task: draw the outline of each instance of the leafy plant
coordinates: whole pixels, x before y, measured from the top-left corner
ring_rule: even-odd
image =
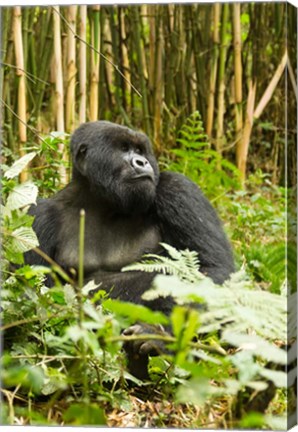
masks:
[[[59,189],[60,185],[60,179],[59,168],[63,163],[69,169],[68,163],[61,158],[61,151],[59,147],[62,143],[66,149],[69,149],[69,134],[62,134],[58,132],[52,131],[50,134],[44,137],[40,144],[40,152],[39,150],[40,159],[37,167],[33,171],[35,178],[36,184],[38,187],[42,196],[47,196],[51,195]],[[42,177],[41,177],[38,170],[42,170]]]
[[[142,394],[140,401],[148,399],[164,404],[167,399],[175,408],[195,404],[207,413],[210,406],[228,399],[233,425],[254,425],[280,428],[285,422],[285,417],[264,415],[263,395],[277,388],[280,392],[285,388],[287,376],[284,372],[286,352],[278,346],[286,341],[287,317],[289,322],[288,330],[291,338],[295,337],[295,307],[290,308],[287,315],[285,290],[277,287],[281,279],[277,276],[275,294],[263,290],[242,271],[235,274],[222,286],[218,286],[199,272],[199,256],[191,251],[178,251],[169,245],[163,244],[168,256],[147,255],[142,262],[126,267],[124,271],[139,270],[162,273],[155,278],[153,288],[143,296],[148,300],[160,295],[171,295],[177,303],[169,317],[142,306],[111,299],[91,281],[80,290],[75,284],[62,283],[57,277],[55,287],[49,289],[44,285],[45,275],[54,269],[23,265],[23,253],[38,244],[31,226],[33,218],[27,214],[28,206],[36,201],[37,189],[33,183],[18,184],[18,175],[34,155],[19,159],[11,168],[6,167],[3,182],[2,228],[4,251],[2,267],[4,277],[1,295],[1,317],[4,346],[1,368],[4,399],[1,424],[15,424],[17,418],[31,424],[70,424],[74,425],[109,424],[115,411],[131,412],[135,407],[135,389]],[[274,211],[269,204],[272,190],[269,186],[263,196],[254,198],[253,191],[235,195],[228,208],[231,224],[235,225],[234,239],[241,242],[240,250],[249,258],[248,270],[254,267],[253,258],[249,256],[249,245],[259,240],[256,236],[282,231],[281,213]],[[141,382],[127,372],[125,365],[126,360],[121,348],[126,338],[120,331],[136,321],[152,324],[171,325],[172,335],[143,335],[148,339],[160,338],[168,349],[163,356],[150,358],[149,370],[151,382]],[[268,241],[268,260],[261,254],[259,260],[266,266],[254,277],[262,282],[266,275],[265,269],[281,269],[281,263],[270,259],[271,248],[274,259],[281,251],[274,251]],[[49,411],[58,402],[60,417],[49,418]],[[164,426],[168,418],[165,413],[155,421],[160,426]],[[250,406],[257,407],[261,414],[255,415],[246,412]],[[193,420],[190,424],[195,427],[201,424],[202,420]],[[283,190],[274,190],[275,195],[283,197]],[[26,402],[28,406],[18,404],[18,397]],[[259,216],[256,209],[263,209],[264,213]],[[256,211],[250,218],[250,210]],[[282,248],[281,241],[276,247]],[[17,264],[17,269],[10,264]]]
[[[130,270],[158,270],[163,273],[177,274],[178,267],[181,280],[176,276],[157,276],[153,288],[144,294],[143,298],[150,301],[162,296],[172,296],[178,305],[174,308],[170,318],[176,341],[170,345],[177,353],[172,360],[175,366],[190,372],[191,378],[178,388],[176,395],[179,401],[189,400],[190,395],[199,403],[216,394],[224,394],[237,395],[237,401],[241,400],[247,389],[254,389],[255,395],[268,390],[271,399],[273,397],[271,385],[283,388],[287,386],[287,376],[285,371],[275,369],[280,365],[283,369],[287,363],[287,353],[275,344],[276,340],[287,342],[287,297],[261,290],[249,280],[243,272],[236,273],[222,286],[218,286],[198,272],[197,259],[192,258],[192,282],[185,280],[184,275],[189,269],[189,261],[186,265],[184,254],[167,247],[170,258],[166,260],[153,255],[136,266],[130,266]],[[215,363],[221,372],[212,371],[212,377],[217,381],[217,389],[213,388],[206,380],[210,372],[205,367],[211,367]],[[257,401],[253,406],[261,411],[268,403],[268,396],[264,397],[262,403],[258,395]],[[190,343],[196,334],[202,335],[204,343]],[[233,365],[237,368],[237,374],[231,377],[227,370]],[[237,347],[238,353],[224,351],[227,345]],[[198,303],[199,309],[190,310],[186,305]],[[193,362],[193,358],[200,359],[203,365],[196,366]],[[203,386],[203,394],[196,394],[199,384]],[[248,401],[241,409],[249,407]],[[213,334],[217,335],[215,339],[209,336]],[[202,302],[206,307],[201,308]],[[170,262],[172,258],[172,269]]]
[[[199,112],[195,111],[185,122],[179,132],[177,141],[180,147],[170,151],[175,157],[174,161],[170,162],[168,169],[183,173],[195,182],[200,185],[206,194],[211,199],[215,199],[225,191],[232,189],[237,189],[239,186],[239,174],[237,169],[234,165],[224,158],[216,151],[212,149],[207,136],[204,131],[202,120]]]
[[[31,216],[27,215],[25,210],[30,205],[36,203],[38,191],[36,185],[32,182],[28,181],[22,184],[18,184],[17,178],[20,173],[37,154],[33,152],[24,156],[15,162],[12,167],[6,170],[3,177],[3,190],[6,201],[6,205],[2,207],[2,230],[4,234],[4,238],[3,245],[6,252],[7,259],[11,262],[17,264],[23,263],[23,253],[37,246],[38,242],[37,238],[31,227],[33,220]]]
[[[285,280],[285,272],[287,265],[290,265],[292,284],[295,271],[295,264],[292,255],[286,256],[286,250],[284,236],[287,221],[285,212],[287,191],[284,188],[273,186],[268,178],[259,172],[250,177],[246,190],[234,192],[228,195],[229,200],[228,209],[225,213],[225,219],[228,223],[230,236],[235,246],[235,250],[237,259],[241,264],[244,262],[248,272],[258,282],[265,287],[273,292],[279,292]]]

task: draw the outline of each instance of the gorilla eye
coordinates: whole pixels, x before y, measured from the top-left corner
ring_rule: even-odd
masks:
[[[83,146],[82,144],[79,150],[79,154],[84,155],[86,154],[87,150],[87,146],[83,144]]]
[[[141,146],[137,146],[135,150],[136,153],[142,155],[143,153],[143,148]]]
[[[122,143],[121,146],[121,150],[124,152],[128,152],[129,150],[129,144],[127,143]]]

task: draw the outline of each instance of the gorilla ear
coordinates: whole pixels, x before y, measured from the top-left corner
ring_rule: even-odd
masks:
[[[87,165],[86,157],[87,153],[87,145],[85,144],[80,144],[74,156],[75,158],[74,162],[76,167],[80,172],[82,175],[86,175]]]

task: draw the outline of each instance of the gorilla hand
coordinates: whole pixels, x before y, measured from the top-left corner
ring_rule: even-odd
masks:
[[[148,368],[149,356],[156,356],[166,352],[165,346],[163,341],[151,339],[151,340],[138,338],[137,340],[130,341],[126,341],[123,346],[127,356],[129,371],[135,376],[140,379],[149,379]],[[170,336],[161,325],[156,326],[145,324],[136,324],[129,327],[123,331],[123,336],[138,336],[152,334],[152,335],[156,334],[164,336]]]

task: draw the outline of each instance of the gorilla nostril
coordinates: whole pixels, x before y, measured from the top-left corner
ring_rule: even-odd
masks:
[[[144,158],[136,157],[132,159],[132,163],[133,167],[137,168],[141,168],[145,167],[148,163],[148,161]]]
[[[153,169],[150,164],[148,160],[145,157],[139,156],[135,157],[134,156],[131,160],[131,165],[137,174],[147,174],[151,176],[153,173]]]
[[[147,164],[148,164],[147,160],[140,159],[136,159],[135,161],[136,165],[141,166],[139,167],[143,167]]]

